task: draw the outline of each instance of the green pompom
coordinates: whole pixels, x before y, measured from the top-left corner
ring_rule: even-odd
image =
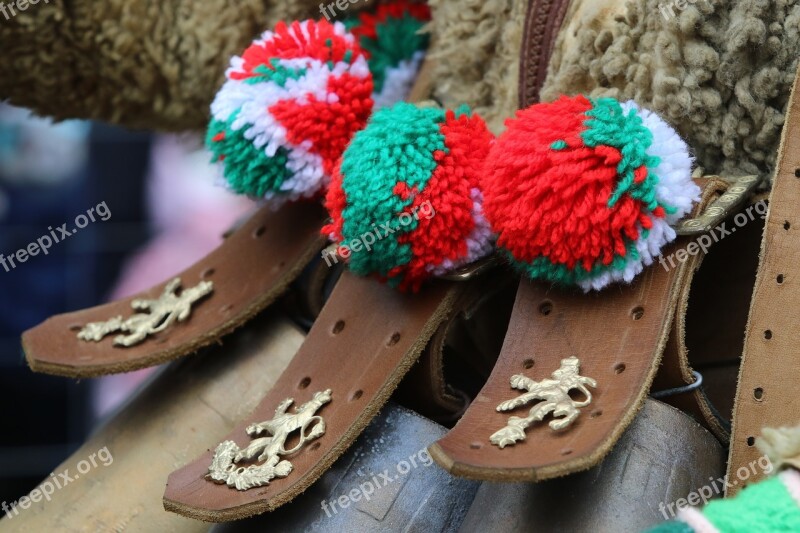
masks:
[[[282,184],[292,176],[292,172],[287,168],[288,150],[279,147],[274,157],[267,157],[263,149],[257,149],[251,140],[244,137],[244,127],[234,131],[231,126],[236,119],[236,113],[226,122],[211,119],[206,138],[206,144],[213,154],[212,162],[224,161],[224,176],[231,189],[237,193],[261,198],[268,192],[279,192]]]
[[[399,181],[420,191],[425,188],[437,165],[433,152],[447,150],[439,124],[444,121],[444,110],[430,108],[422,109],[403,103],[376,113],[365,130],[357,133],[343,157],[341,171],[343,178],[342,186],[347,198],[347,205],[343,213],[343,237],[345,242],[377,230],[385,232],[391,230],[393,234],[376,242],[370,254],[354,254],[351,258],[350,268],[357,274],[364,275],[375,273],[385,276],[395,267],[407,264],[413,258],[410,245],[397,243],[397,236],[415,230],[416,223],[405,226],[400,225],[396,216],[412,203],[411,199],[403,199],[392,191]],[[375,221],[386,221],[388,228],[375,227]],[[389,283],[400,282],[399,278]]]

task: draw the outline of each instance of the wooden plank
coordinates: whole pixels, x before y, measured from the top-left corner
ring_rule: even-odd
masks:
[[[50,502],[43,500],[1,522],[3,531],[57,531],[61,532],[128,531],[167,531],[177,533],[197,533],[207,531],[210,525],[166,512],[162,505],[162,497],[168,474],[215,445],[234,428],[236,422],[249,414],[281,374],[303,341],[304,335],[287,319],[272,311],[251,322],[243,329],[224,339],[223,343],[173,364],[159,374],[74,454],[54,470],[56,479],[65,469],[74,480],[53,492]],[[79,465],[86,471],[93,453],[95,465],[84,475],[79,473]],[[101,450],[107,448],[113,460]]]

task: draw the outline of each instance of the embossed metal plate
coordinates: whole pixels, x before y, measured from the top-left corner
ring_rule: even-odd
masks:
[[[675,228],[677,235],[688,236],[699,235],[710,231],[716,227],[730,215],[736,212],[753,192],[760,182],[759,176],[744,176],[735,178],[727,179],[731,184],[723,195],[714,201],[697,217],[684,220],[678,223]]]

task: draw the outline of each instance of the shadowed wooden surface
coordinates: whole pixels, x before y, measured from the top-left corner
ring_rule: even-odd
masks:
[[[162,495],[168,474],[215,445],[255,408],[258,402],[281,374],[303,341],[303,334],[283,316],[267,312],[244,328],[194,357],[185,359],[165,369],[74,454],[54,470],[56,479],[67,468],[70,477],[77,478],[52,494],[50,502],[43,500],[0,522],[0,531],[118,532],[157,531],[176,533],[206,532],[210,525],[167,512],[162,507]],[[89,461],[93,453],[97,465],[82,476],[77,469],[81,461]],[[114,461],[109,461],[106,454],[97,452],[106,447]]]

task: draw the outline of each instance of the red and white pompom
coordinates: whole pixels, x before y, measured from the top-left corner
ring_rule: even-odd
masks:
[[[423,31],[423,26],[432,19],[428,4],[405,0],[391,0],[377,5],[375,9],[362,11],[356,20],[348,25],[367,55],[375,86],[374,97],[376,108],[388,107],[406,99],[416,78],[429,44],[429,34]]]
[[[677,237],[672,225],[688,214],[700,195],[700,189],[691,179],[692,161],[686,145],[674,130],[655,114],[629,102],[622,103],[610,98],[591,99],[578,96],[532,106],[520,112],[507,126],[488,156],[484,172],[485,213],[498,237],[498,246],[514,265],[531,278],[597,290],[615,282],[629,282],[657,257],[665,245]]]

